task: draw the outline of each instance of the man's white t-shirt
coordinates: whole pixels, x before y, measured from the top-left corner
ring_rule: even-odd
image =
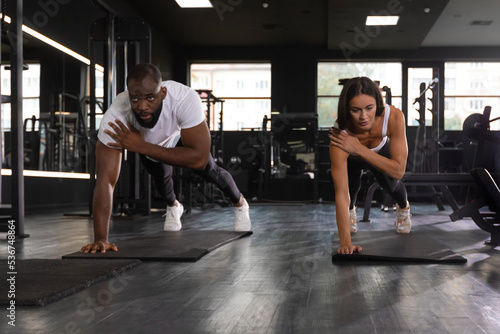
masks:
[[[105,113],[98,132],[98,139],[105,145],[110,142],[116,141],[103,131],[107,129],[114,132],[108,123],[119,119],[125,126],[128,122],[133,126],[142,134],[144,141],[168,148],[175,147],[180,137],[180,133],[181,129],[187,129],[198,125],[205,120],[205,117],[201,100],[197,92],[189,87],[174,81],[164,81],[161,86],[167,88],[167,94],[162,103],[162,110],[158,121],[154,127],[150,129],[141,126],[137,121],[131,108],[128,91],[121,92],[114,100],[109,108]]]

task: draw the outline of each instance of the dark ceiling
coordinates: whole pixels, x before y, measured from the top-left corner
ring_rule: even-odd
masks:
[[[269,7],[264,9],[261,1],[237,0],[230,1],[224,0],[213,0],[215,7],[203,9],[181,9],[174,0],[158,1],[152,0],[140,1],[127,1],[132,6],[153,26],[166,36],[171,43],[178,45],[201,46],[213,45],[224,46],[260,46],[283,45],[326,45],[327,39],[327,0],[290,0],[268,1]]]
[[[105,17],[109,11],[118,17],[142,17],[156,32],[153,43],[158,43],[158,39],[163,39],[171,46],[258,46],[262,47],[281,46],[291,46],[318,47],[327,50],[342,50],[346,52],[355,52],[359,50],[408,50],[426,47],[451,47],[500,46],[500,22],[497,18],[500,11],[500,1],[494,0],[267,0],[268,7],[264,8],[262,0],[213,0],[214,8],[198,9],[181,9],[174,0],[75,0],[64,2],[54,1],[59,5],[49,13],[42,5],[46,2],[24,1],[24,23],[75,51],[84,55],[88,54],[88,41],[91,24],[98,18]],[[367,14],[400,14],[399,24],[393,27],[367,28],[364,23]],[[25,39],[25,50],[37,50],[41,44],[28,35]],[[2,50],[7,53],[5,36],[2,40]],[[45,14],[46,21],[39,19]]]
[[[318,46],[333,50],[349,46],[367,49],[414,49],[426,46],[500,46],[500,23],[497,16],[500,11],[500,1],[496,0],[305,0],[213,0],[214,8],[202,9],[181,9],[174,0],[125,0],[131,7],[167,38],[172,44],[190,46],[271,46],[275,45]],[[400,14],[398,26],[366,30],[365,19],[368,14],[384,14]],[[264,8],[262,3],[267,3],[268,7]]]

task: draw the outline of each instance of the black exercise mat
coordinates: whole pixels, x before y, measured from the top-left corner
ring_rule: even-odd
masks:
[[[412,232],[408,234],[399,234],[393,231],[362,231],[352,235],[352,242],[361,246],[363,249],[362,253],[356,253],[348,255],[344,254],[334,254],[332,257],[332,262],[393,262],[416,263],[444,263],[463,264],[467,262],[466,259],[433,240],[431,236],[432,232]]]
[[[195,262],[210,252],[219,247],[235,240],[252,234],[252,231],[245,232],[210,230],[182,230],[176,232],[162,231],[152,235],[147,235],[117,242],[118,252],[108,251],[104,253],[85,253],[77,252],[63,256],[64,259],[137,259],[145,261],[172,261]]]
[[[9,268],[7,260],[0,260],[0,270],[3,274],[2,277],[7,277],[0,280],[0,305],[10,305],[13,296],[9,296],[9,291],[14,291],[16,306],[43,306],[78,292],[94,284],[119,274],[123,271],[131,268],[141,263],[139,260],[117,260],[113,261],[105,260],[86,260],[82,261],[49,259],[29,259],[25,260],[16,260],[15,265],[15,273]],[[8,281],[12,276],[14,280]],[[15,282],[15,284],[11,286],[11,282]]]

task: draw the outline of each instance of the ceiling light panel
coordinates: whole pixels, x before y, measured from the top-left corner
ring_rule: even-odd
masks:
[[[181,8],[211,8],[213,7],[210,1],[208,0],[176,0],[176,1]]]
[[[399,16],[367,16],[366,23],[367,26],[382,26],[397,25],[399,18]]]

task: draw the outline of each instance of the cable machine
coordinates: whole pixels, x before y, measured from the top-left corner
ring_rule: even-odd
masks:
[[[97,141],[96,107],[99,103],[96,93],[96,65],[100,62],[104,64],[104,95],[102,99],[102,110],[107,110],[118,93],[126,90],[126,76],[130,67],[138,63],[151,63],[151,43],[150,28],[145,21],[135,18],[118,18],[110,14],[105,18],[96,20],[92,25],[89,37],[89,46],[91,63],[89,67],[89,84],[90,88],[89,107],[89,132],[91,147],[89,158],[90,175],[89,192],[89,210],[92,214],[92,200],[95,183],[95,148]],[[124,150],[122,157],[122,166],[119,180],[116,186],[114,203],[118,206],[115,211],[125,215],[139,214],[144,215],[151,215],[151,179],[140,164],[140,159],[138,154]]]
[[[416,173],[431,172],[437,173],[439,168],[439,150],[436,148],[430,148],[427,139],[427,128],[425,115],[427,110],[431,112],[433,116],[432,119],[432,130],[439,130],[438,105],[439,101],[437,98],[438,93],[437,88],[438,79],[437,78],[427,85],[423,81],[420,85],[420,95],[415,100],[413,104],[414,105],[418,103],[418,109],[419,115],[417,132],[414,146],[412,172]],[[429,157],[427,156],[428,152],[436,154],[435,159],[437,159],[434,164],[426,165]],[[426,100],[430,100],[433,108],[426,109]],[[426,98],[426,94],[428,91],[432,92],[432,98]],[[437,141],[435,144],[438,145]]]
[[[212,90],[196,90],[202,100],[202,102],[206,104],[207,112],[207,124],[211,130],[212,144],[211,152],[216,162],[222,160],[223,152],[223,140],[224,136],[223,127],[223,107],[225,100],[218,98],[213,95]],[[218,103],[220,106],[218,119],[214,117],[217,115],[215,108]]]

